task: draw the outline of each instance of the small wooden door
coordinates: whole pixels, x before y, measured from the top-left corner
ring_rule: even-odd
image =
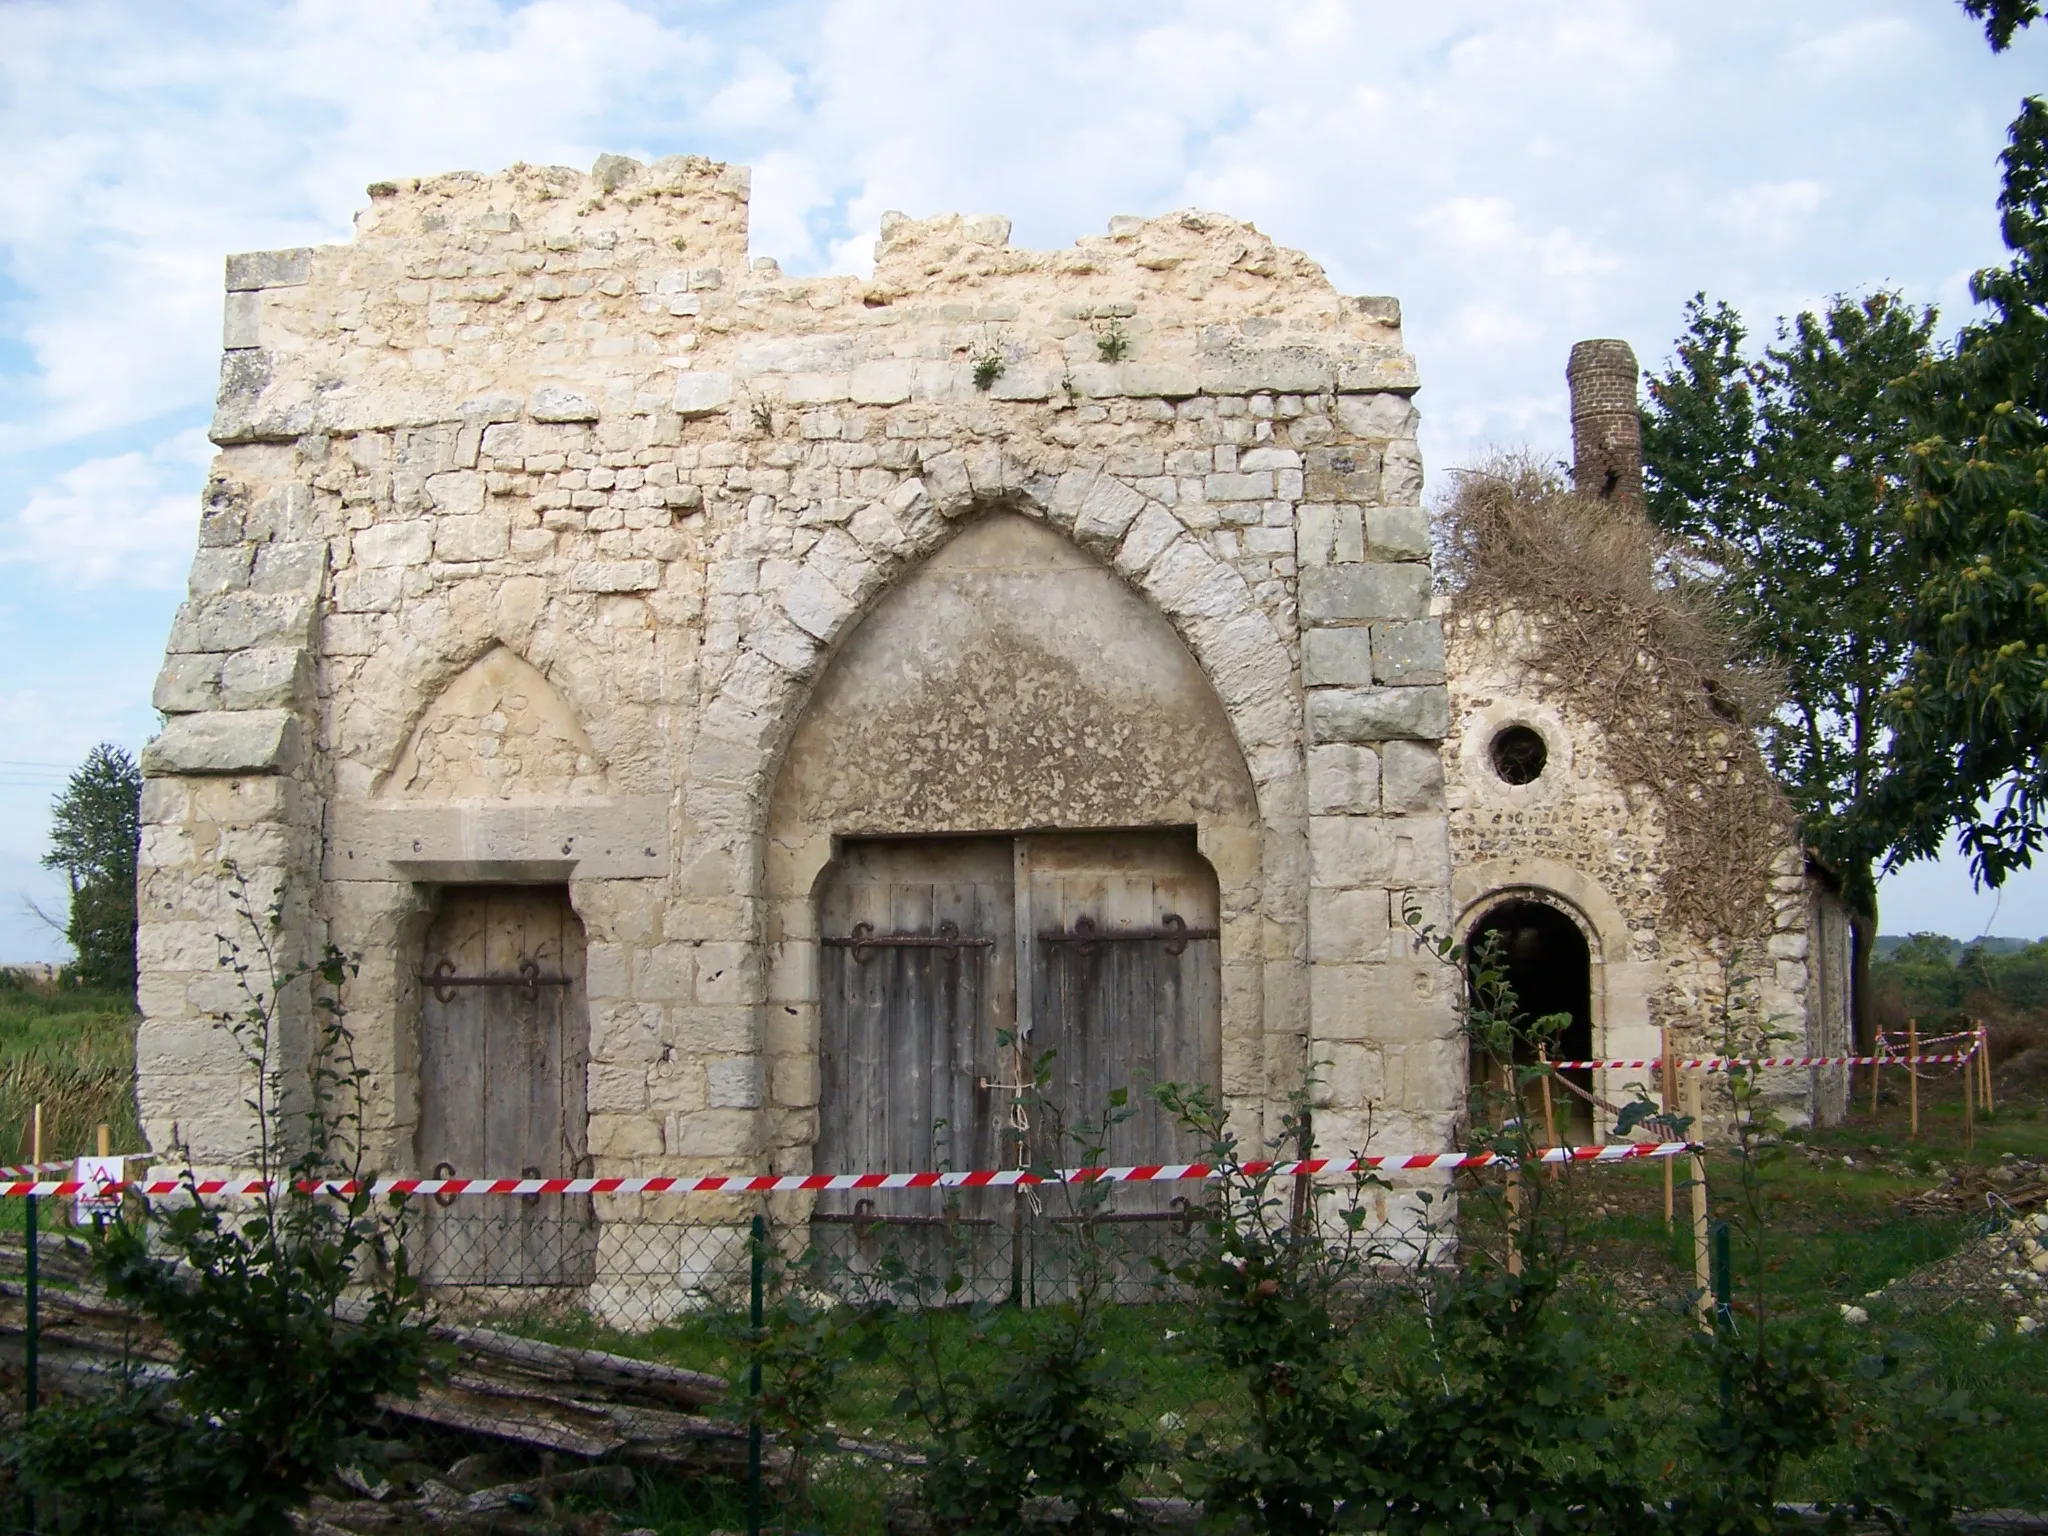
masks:
[[[473,1177],[562,1177],[586,1172],[588,1016],[584,985],[584,934],[563,887],[454,887],[446,891],[424,945],[420,984],[420,1092],[416,1155],[422,1173]],[[595,1228],[589,1198],[477,1196],[425,1207],[422,1274],[433,1284],[587,1284],[594,1274]]]

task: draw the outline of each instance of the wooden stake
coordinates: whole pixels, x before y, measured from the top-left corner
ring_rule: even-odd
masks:
[[[31,1163],[41,1164],[43,1158],[43,1106],[40,1101],[33,1105],[31,1127]]]
[[[1873,1059],[1869,1069],[1870,1079],[1870,1114],[1874,1121],[1879,1109],[1880,1065],[1884,1052],[1885,1041],[1883,1030],[1878,1030],[1875,1034],[1873,1050]]]
[[[1963,1145],[1966,1150],[1974,1147],[1975,1104],[1977,1067],[1975,1059],[1966,1059],[1963,1064],[1962,1076],[1964,1125],[1963,1130]]]
[[[1546,1048],[1539,1051],[1539,1062],[1543,1070],[1540,1082],[1545,1131],[1545,1150],[1559,1145],[1554,1110],[1551,1079],[1551,1070]],[[1559,1165],[1550,1165],[1549,1173],[1554,1182],[1560,1175]]]
[[[1662,1111],[1668,1116],[1674,1108],[1676,1097],[1674,1082],[1674,1061],[1669,1026],[1661,1028],[1661,1056],[1659,1086]],[[1675,1227],[1675,1181],[1672,1159],[1663,1159],[1664,1205],[1664,1217],[1668,1233]]]
[[[1980,1020],[1978,1026],[1981,1061],[1981,1079],[1983,1111],[1988,1115],[1995,1113],[1993,1095],[1992,1068],[1988,1040],[1988,1029]]]
[[[1522,1258],[1519,1247],[1521,1233],[1522,1187],[1522,1176],[1520,1168],[1514,1168],[1507,1176],[1506,1196],[1509,1214],[1508,1225],[1508,1273],[1518,1276],[1522,1271]]]
[[[97,1128],[96,1142],[98,1155],[102,1158],[110,1157],[110,1127],[102,1122]]]
[[[1917,1063],[1910,1059],[1919,1056],[1917,1020],[1909,1018],[1907,1049],[1909,1077],[1909,1139],[1917,1140],[1919,1135],[1919,1069]]]
[[[1712,1330],[1712,1278],[1709,1227],[1709,1207],[1704,1150],[1696,1150],[1691,1157],[1691,1200],[1698,1316],[1702,1328]],[[1699,1077],[1697,1073],[1689,1073],[1684,1083],[1686,1113],[1692,1117],[1691,1137],[1696,1147],[1703,1147],[1703,1120]]]

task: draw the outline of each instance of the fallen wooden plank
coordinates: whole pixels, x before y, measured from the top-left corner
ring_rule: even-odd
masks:
[[[494,1378],[458,1370],[446,1383],[425,1383],[416,1397],[386,1396],[378,1404],[387,1415],[530,1447],[595,1459],[614,1456],[704,1467],[744,1465],[747,1433],[743,1425],[666,1410],[597,1401],[509,1385]],[[787,1462],[787,1453],[770,1446],[763,1462],[778,1471]]]
[[[438,1322],[433,1329],[434,1338],[456,1344],[468,1357],[493,1359],[521,1372],[645,1394],[687,1407],[709,1407],[723,1400],[729,1389],[727,1381],[719,1376],[606,1351],[548,1343],[495,1329]]]

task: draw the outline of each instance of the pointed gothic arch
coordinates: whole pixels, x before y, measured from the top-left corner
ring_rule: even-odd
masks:
[[[1267,860],[1304,830],[1298,814],[1275,825],[1261,804],[1274,787],[1242,744],[1248,729],[1272,760],[1298,763],[1298,747],[1286,728],[1264,732],[1266,699],[1233,711],[1225,690],[1188,637],[1266,638],[1286,665],[1270,625],[1242,585],[1245,614],[1181,612],[1179,624],[1148,589],[1053,523],[1001,506],[941,526],[925,555],[832,632],[830,648],[804,679],[759,798],[759,905],[771,969],[764,986],[770,1072],[816,1079],[819,880],[846,837],[1178,828],[1212,870],[1220,900],[1218,1085],[1257,1122],[1265,1061],[1262,925],[1291,914],[1266,891]],[[792,1154],[815,1134],[815,1114],[772,1131]],[[947,793],[949,771],[965,793]]]

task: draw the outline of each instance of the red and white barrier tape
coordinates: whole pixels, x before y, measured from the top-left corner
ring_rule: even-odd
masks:
[[[506,1179],[428,1178],[384,1178],[370,1185],[376,1196],[664,1194],[718,1193],[741,1194],[920,1188],[992,1188],[1062,1184],[1157,1182],[1214,1179],[1227,1170],[1217,1165],[1187,1164],[1063,1169],[1043,1174],[1021,1169],[887,1174],[732,1175]],[[1394,1154],[1238,1165],[1240,1173],[1288,1178],[1370,1171],[1448,1170],[1516,1165],[1511,1153]],[[0,1197],[60,1198],[111,1193],[118,1189],[148,1197],[184,1194],[248,1196],[265,1192],[262,1179],[225,1179],[128,1181],[117,1185],[80,1182],[14,1182],[0,1185]],[[1605,1163],[1686,1155],[1698,1148],[1683,1141],[1550,1148],[1532,1159],[1543,1163]],[[360,1187],[352,1181],[329,1181],[316,1186],[320,1193],[352,1196]]]
[[[1735,1068],[1804,1068],[1853,1065],[1901,1066],[1906,1065],[1963,1063],[1975,1057],[1974,1049],[1960,1053],[1874,1056],[1732,1058],[1720,1057],[1675,1059],[1673,1065],[1679,1069],[1719,1071]],[[1557,1060],[1546,1064],[1558,1070],[1655,1070],[1663,1064],[1658,1059],[1618,1059],[1614,1060]]]
[[[62,1172],[70,1169],[75,1165],[69,1160],[59,1160],[13,1166],[0,1166],[0,1180],[16,1180],[26,1178],[33,1178],[39,1173]]]

